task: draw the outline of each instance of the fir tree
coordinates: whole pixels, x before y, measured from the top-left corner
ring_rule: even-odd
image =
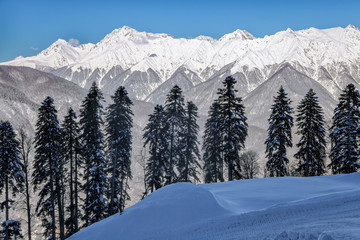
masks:
[[[4,189],[5,191],[5,201],[1,205],[1,209],[5,208],[5,220],[2,224],[3,228],[0,234],[6,240],[12,239],[13,238],[22,237],[20,233],[21,229],[20,222],[10,219],[9,213],[10,205],[14,201],[10,199],[9,195],[12,191],[12,195],[15,196],[19,191],[23,189],[25,180],[22,172],[21,163],[18,154],[19,143],[16,139],[16,135],[10,123],[8,122],[0,122],[0,195]]]
[[[192,102],[187,102],[186,107],[186,114],[184,124],[184,136],[183,141],[184,157],[179,160],[177,167],[179,174],[178,181],[189,182],[187,181],[194,182],[199,181],[197,168],[201,168],[198,160],[200,157],[198,146],[199,143],[197,139],[199,127],[196,121],[197,121],[198,115],[197,110],[197,106]]]
[[[114,96],[112,96],[113,103],[108,106],[108,113],[106,117],[107,149],[107,154],[109,161],[109,165],[107,171],[110,176],[109,183],[110,190],[108,192],[108,198],[110,202],[108,210],[109,215],[119,212],[121,213],[125,207],[125,201],[130,198],[130,197],[127,191],[129,189],[128,180],[132,178],[131,171],[131,157],[130,159],[132,138],[131,130],[132,126],[132,118],[133,114],[131,109],[132,103],[128,96],[128,94],[124,87],[120,86],[116,91]]]
[[[270,118],[267,120],[269,121],[268,136],[267,140],[265,141],[266,147],[266,156],[268,160],[266,164],[267,168],[270,172],[270,177],[277,176],[284,176],[288,174],[286,165],[289,161],[286,155],[286,147],[292,147],[292,142],[291,127],[293,126],[292,109],[290,106],[291,101],[288,98],[282,86],[281,87],[277,95],[274,99],[274,104],[272,105]]]
[[[311,88],[303,100],[302,100],[297,108],[298,113],[296,119],[298,130],[297,134],[301,136],[301,140],[297,143],[298,151],[294,156],[299,160],[299,166],[297,170],[304,176],[318,176],[324,174],[325,170],[324,159],[326,152],[326,144],[323,111],[319,103],[316,95]]]
[[[163,131],[167,128],[164,127],[165,122],[164,109],[161,105],[157,105],[154,109],[153,113],[149,115],[149,119],[144,131],[143,140],[145,138],[144,147],[148,146],[150,156],[146,163],[145,172],[145,189],[144,196],[160,188],[164,185],[164,179],[166,172],[166,170],[168,155],[167,132]]]
[[[49,237],[49,239],[55,239],[56,219],[55,207],[58,206],[59,221],[60,229],[60,238],[64,240],[64,223],[62,205],[62,200],[63,189],[60,184],[62,181],[62,167],[63,163],[62,154],[62,140],[59,123],[57,117],[57,111],[53,104],[54,100],[50,97],[47,97],[42,103],[41,107],[39,109],[38,120],[36,125],[35,140],[35,153],[34,170],[32,176],[33,180],[34,190],[40,190],[39,194],[39,198],[36,209],[37,215],[42,217],[43,225],[45,229],[44,235]]]
[[[0,235],[1,239],[7,240],[14,239],[14,240],[18,239],[22,239],[23,237],[21,233],[21,224],[19,221],[11,220],[6,220],[8,221],[4,221],[1,225],[3,228],[4,229],[0,230]]]
[[[79,231],[78,220],[80,216],[78,206],[79,194],[78,190],[80,185],[78,179],[81,162],[77,155],[80,144],[79,140],[80,130],[79,125],[77,122],[77,117],[75,113],[71,107],[68,111],[68,115],[65,116],[64,121],[62,126],[63,144],[65,162],[68,167],[67,170],[68,170],[66,174],[68,179],[69,193],[69,200],[70,202],[67,208],[69,215],[65,222],[67,230],[67,238],[78,231]]]
[[[330,136],[332,147],[329,155],[331,162],[329,166],[334,174],[356,172],[359,167],[360,169],[359,156],[359,148],[358,144],[359,140],[359,124],[360,114],[359,110],[360,102],[360,95],[353,84],[348,84],[340,96],[338,104],[334,111],[333,124],[330,130],[331,131]]]
[[[224,181],[223,172],[222,142],[222,135],[221,131],[222,127],[221,125],[220,110],[220,105],[218,101],[214,101],[210,108],[209,115],[205,125],[205,129],[203,139],[203,146],[202,148],[204,153],[203,157],[204,163],[204,179],[205,183],[211,183],[220,181]]]
[[[105,195],[107,191],[107,179],[105,171],[106,164],[103,155],[103,135],[101,131],[103,124],[102,116],[103,112],[103,108],[101,102],[104,99],[101,92],[94,81],[81,107],[80,121],[81,135],[82,153],[85,160],[84,179],[84,184],[85,198],[83,207],[84,209],[84,213],[83,220],[85,220],[85,226],[102,220],[106,215],[106,200]]]
[[[229,181],[232,181],[236,166],[238,167],[237,172],[241,171],[240,167],[238,164],[240,151],[244,148],[245,144],[245,140],[247,135],[247,125],[244,111],[244,107],[241,102],[242,101],[240,97],[236,97],[237,90],[233,89],[236,81],[232,76],[228,76],[223,82],[224,88],[218,90],[218,101],[220,105],[220,113],[222,129],[221,130],[223,137],[223,154],[224,160],[227,165],[228,169],[228,177]]]
[[[175,167],[184,157],[184,153],[182,147],[182,143],[184,131],[184,123],[185,115],[184,100],[180,86],[175,85],[171,90],[167,97],[165,108],[165,118],[166,128],[169,134],[169,159],[167,169],[166,180],[167,178],[166,184],[170,184],[177,181],[177,175],[175,171]]]

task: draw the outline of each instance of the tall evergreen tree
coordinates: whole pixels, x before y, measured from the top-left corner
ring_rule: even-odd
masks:
[[[242,102],[241,98],[236,96],[237,90],[234,88],[236,81],[232,76],[228,76],[223,82],[224,88],[218,90],[217,94],[219,95],[218,100],[220,107],[220,112],[223,137],[223,150],[222,148],[225,163],[227,164],[228,170],[228,180],[232,182],[235,171],[235,167],[238,166],[238,170],[238,171],[242,171],[238,165],[240,152],[244,147],[247,134],[247,126],[245,114],[244,109],[245,109],[241,102]]]
[[[304,176],[318,176],[324,174],[325,170],[324,160],[326,152],[325,128],[324,127],[325,124],[322,107],[319,105],[318,98],[311,88],[296,109],[298,113],[296,119],[298,130],[297,135],[298,133],[301,137],[300,141],[296,144],[299,149],[297,153],[293,156],[299,160],[299,166],[297,170]]]
[[[165,123],[167,124],[166,128],[169,134],[169,159],[167,169],[166,179],[166,184],[170,184],[177,181],[177,175],[175,171],[175,167],[184,157],[184,153],[182,147],[182,143],[184,132],[185,110],[184,105],[184,99],[181,88],[179,86],[175,85],[167,96],[165,107]]]
[[[106,199],[105,195],[107,191],[107,179],[105,171],[106,163],[103,154],[103,135],[101,131],[103,124],[102,116],[103,112],[103,108],[101,102],[104,99],[101,92],[94,81],[81,107],[80,122],[81,133],[82,153],[85,160],[84,179],[84,184],[85,198],[83,207],[84,209],[84,213],[83,220],[85,220],[85,226],[102,220],[106,215]]]
[[[198,146],[199,143],[197,139],[198,135],[199,127],[197,123],[198,113],[197,114],[198,107],[192,102],[187,102],[186,107],[186,114],[184,122],[184,136],[183,141],[184,157],[180,159],[177,165],[178,173],[179,171],[178,181],[186,182],[190,181],[194,182],[199,181],[198,174],[199,173],[197,169],[201,167],[198,161],[200,157]]]
[[[329,166],[334,174],[356,172],[359,167],[360,169],[359,156],[359,145],[358,147],[360,128],[359,130],[360,111],[359,113],[360,100],[360,96],[358,91],[353,84],[348,84],[340,96],[338,104],[334,111],[333,124],[330,130],[330,136],[332,147],[329,155],[331,162]]]
[[[34,190],[40,189],[39,198],[36,209],[37,215],[42,217],[43,225],[45,229],[44,235],[49,237],[49,239],[56,239],[55,231],[56,227],[56,218],[55,207],[58,206],[60,233],[60,238],[64,240],[64,224],[61,195],[63,192],[62,186],[58,183],[62,183],[62,167],[63,163],[62,154],[62,138],[59,123],[57,117],[57,111],[53,104],[54,100],[50,97],[47,97],[42,103],[41,107],[39,109],[38,120],[36,125],[35,140],[35,153],[34,170],[32,174]]]
[[[9,214],[10,204],[15,201],[10,199],[9,195],[12,191],[12,195],[15,196],[19,191],[23,189],[25,179],[22,171],[21,164],[18,154],[19,143],[16,139],[16,135],[10,123],[8,122],[0,122],[0,195],[4,189],[5,191],[5,201],[0,205],[2,210],[5,206],[5,220],[2,224],[3,228],[0,232],[0,236],[2,235],[3,239],[8,240],[13,238],[21,237],[20,231],[21,229],[20,222],[11,219]]]
[[[150,155],[148,160],[146,161],[145,174],[145,191],[144,196],[160,188],[164,185],[164,178],[166,173],[166,169],[168,156],[168,151],[167,134],[165,126],[164,128],[165,122],[164,109],[161,105],[157,105],[154,109],[153,113],[149,115],[149,119],[144,131],[143,140],[145,138],[144,147],[148,146]]]
[[[203,147],[202,147],[204,154],[203,153],[204,169],[204,179],[205,183],[211,183],[220,181],[224,182],[223,171],[222,143],[222,134],[221,130],[222,128],[221,124],[220,111],[220,105],[218,101],[214,101],[210,108],[209,115],[205,125],[205,129],[203,139]]]
[[[129,189],[128,180],[132,178],[131,169],[131,160],[130,156],[131,152],[132,135],[131,133],[133,112],[132,112],[131,107],[133,104],[129,97],[127,92],[123,86],[120,86],[112,97],[113,103],[109,105],[106,118],[107,148],[107,154],[109,161],[109,165],[106,172],[110,175],[109,180],[109,185],[110,189],[108,192],[108,198],[110,202],[108,210],[109,215],[119,212],[121,213],[124,209],[126,200],[130,198],[130,197],[127,191]]]
[[[70,202],[67,208],[69,215],[66,220],[67,238],[79,230],[78,221],[80,217],[80,213],[78,207],[79,193],[78,191],[80,184],[78,180],[80,165],[81,163],[80,158],[77,157],[77,150],[80,146],[79,138],[80,132],[79,124],[77,122],[77,117],[75,113],[72,108],[69,108],[68,113],[65,117],[62,127],[63,143],[63,147],[65,160],[65,164],[68,166],[66,174],[68,179],[69,193],[69,200]]]
[[[288,174],[286,165],[289,161],[286,155],[286,147],[292,147],[292,140],[291,129],[293,125],[292,109],[290,106],[291,102],[287,95],[282,86],[281,86],[277,96],[274,99],[274,104],[272,105],[270,118],[267,120],[269,121],[268,136],[267,140],[265,141],[266,147],[266,156],[268,160],[266,164],[267,168],[270,172],[270,177],[277,176],[284,176]]]

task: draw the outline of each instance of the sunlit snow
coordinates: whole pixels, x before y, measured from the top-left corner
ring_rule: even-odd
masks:
[[[137,204],[125,210],[122,215],[116,214],[81,231],[69,239],[76,240],[105,239],[197,239],[302,239],[306,240],[315,239],[357,239],[360,235],[360,173],[304,178],[296,177],[271,178],[247,180],[210,184],[195,185],[188,183],[178,183],[163,188],[153,193]]]

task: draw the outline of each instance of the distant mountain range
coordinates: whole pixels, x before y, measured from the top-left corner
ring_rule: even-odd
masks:
[[[92,82],[96,80],[105,93],[111,94],[118,86],[123,85],[127,88],[132,98],[156,103],[163,101],[165,94],[173,84],[178,84],[186,91],[193,89],[192,94],[197,93],[194,98],[202,94],[194,89],[204,85],[211,91],[216,91],[218,84],[212,84],[230,74],[234,75],[238,81],[239,88],[243,96],[251,92],[277,72],[284,63],[288,63],[297,71],[318,82],[329,91],[331,95],[336,96],[341,88],[348,82],[358,83],[360,78],[360,29],[350,25],[345,28],[340,27],[322,30],[313,28],[297,31],[289,29],[263,38],[256,38],[245,30],[239,30],[225,35],[218,40],[203,35],[193,39],[175,38],[168,34],[157,34],[137,31],[125,26],[112,32],[99,42],[95,44],[90,43],[74,46],[62,39],[57,40],[52,45],[35,56],[25,58],[19,57],[14,60],[0,64],[18,66],[26,66],[50,73],[73,82],[84,88],[89,88]]]

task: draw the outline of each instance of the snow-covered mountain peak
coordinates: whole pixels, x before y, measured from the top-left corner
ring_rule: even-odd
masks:
[[[127,26],[123,26],[122,28],[116,29],[109,34],[104,37],[100,42],[96,44],[96,48],[104,49],[105,51],[111,48],[115,47],[115,48],[127,46],[129,47],[129,44],[142,45],[147,44],[151,41],[159,39],[174,39],[174,37],[169,34],[159,33],[150,33],[137,31],[137,30]]]
[[[14,59],[15,60],[20,60],[25,58],[23,56],[19,56]]]
[[[245,30],[242,30],[238,29],[233,32],[228,34],[225,34],[222,38],[221,36],[220,41],[240,40],[252,40],[256,38],[251,34]]]
[[[113,31],[105,36],[98,44],[102,42],[108,42],[110,40],[115,39],[122,39],[132,34],[137,33],[137,30],[134,29],[127,26],[123,26],[123,27],[113,30]]]
[[[360,30],[360,29],[351,24],[350,24],[345,28],[347,29],[351,29]]]
[[[64,51],[68,51],[66,50],[70,49],[74,47],[66,41],[62,39],[59,39],[52,44],[46,49],[42,51],[39,55],[47,56],[52,54],[61,52],[62,50]]]
[[[212,42],[210,43],[217,41],[213,38],[208,36],[201,35],[195,38],[196,39],[201,41],[205,41]]]
[[[126,26],[124,26],[120,28],[113,31],[111,34],[120,34],[124,36],[126,36],[133,33],[137,33],[138,31],[133,28]]]

